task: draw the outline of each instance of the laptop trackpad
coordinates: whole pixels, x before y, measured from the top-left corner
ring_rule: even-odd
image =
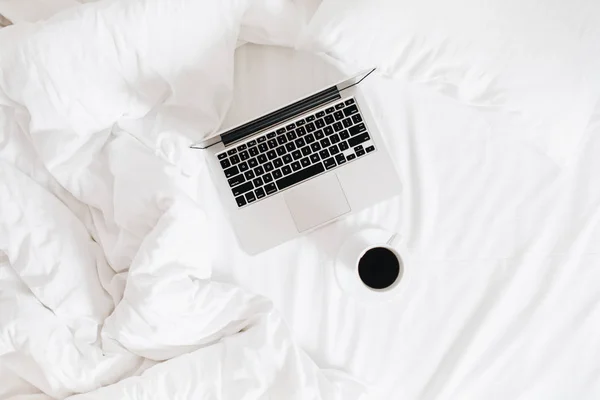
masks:
[[[351,209],[336,174],[329,174],[315,178],[284,192],[284,197],[292,216],[298,231],[302,232],[333,219],[343,214],[348,213]]]

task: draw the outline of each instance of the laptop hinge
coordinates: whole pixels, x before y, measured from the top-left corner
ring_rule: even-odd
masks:
[[[310,96],[286,106],[221,134],[222,143],[226,146],[229,144],[242,139],[247,136],[263,130],[292,118],[297,115],[327,103],[341,98],[339,91],[335,85],[329,88]]]

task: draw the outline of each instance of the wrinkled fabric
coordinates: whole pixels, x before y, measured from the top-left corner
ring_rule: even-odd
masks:
[[[202,154],[188,150],[189,144],[217,130],[228,107],[232,89],[233,54],[238,40],[291,45],[303,24],[293,3],[285,0],[244,1],[108,1],[73,7],[42,23],[19,23],[0,32],[0,398],[59,399],[83,393],[75,398],[239,398],[338,399],[359,398],[363,388],[345,375],[322,370],[296,346],[289,331],[268,300],[211,278],[215,249],[212,224],[203,207],[197,181],[203,168]]]

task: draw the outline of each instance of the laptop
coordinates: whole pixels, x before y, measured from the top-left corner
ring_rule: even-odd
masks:
[[[399,194],[401,186],[399,178],[370,111],[359,90],[359,84],[375,70],[371,69],[240,125],[217,133],[213,136],[190,146],[206,152],[208,166],[222,204],[231,222],[242,250],[250,254],[256,254],[305,234],[324,225]]]

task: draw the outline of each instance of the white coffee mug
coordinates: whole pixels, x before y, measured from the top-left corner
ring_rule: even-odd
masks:
[[[381,229],[373,228],[369,228],[358,232],[349,237],[342,245],[338,254],[335,266],[336,278],[341,288],[348,294],[362,300],[371,301],[378,301],[389,300],[397,293],[404,274],[405,262],[399,248],[400,242],[398,234]],[[359,262],[368,251],[379,247],[389,250],[397,259],[399,267],[399,272],[394,282],[390,285],[382,289],[376,289],[371,287],[364,283],[359,274]]]

